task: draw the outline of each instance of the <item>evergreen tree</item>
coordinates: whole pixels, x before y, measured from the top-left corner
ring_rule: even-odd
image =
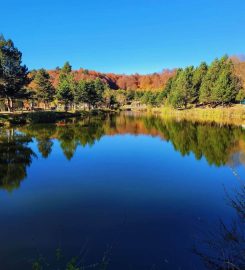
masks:
[[[44,102],[45,104],[45,106],[54,99],[55,90],[50,80],[50,76],[49,75],[44,69],[41,69],[37,71],[34,77],[35,89],[35,97],[40,101]]]
[[[222,67],[229,57],[225,56],[220,59],[215,59],[210,66],[204,79],[201,86],[200,91],[199,101],[205,104],[209,104],[213,102],[214,101],[214,97],[212,94],[213,90],[214,92],[214,87],[218,78],[219,78],[220,74],[222,70]]]
[[[57,93],[56,95],[57,99],[65,104],[65,110],[69,109],[68,108],[68,105],[73,103],[74,99],[74,93],[76,86],[76,85],[73,74],[72,73],[72,69],[69,63],[67,62],[66,62],[60,72],[58,85],[57,88]]]
[[[72,69],[72,67],[68,61],[64,63],[64,65],[61,70],[64,74],[68,74],[71,73]]]
[[[25,98],[28,94],[25,86],[29,84],[30,80],[28,77],[28,70],[26,66],[22,64],[22,54],[14,45],[13,40],[7,40],[2,36],[0,36],[0,97],[5,98],[7,101],[8,106],[8,110],[11,111],[13,106],[12,103],[13,99],[18,98]]]
[[[97,78],[93,81],[94,87],[94,89],[96,93],[96,99],[94,101],[94,105],[96,105],[98,103],[103,102],[103,94],[106,88],[106,85],[98,78]]]
[[[76,104],[80,103],[80,102],[88,104],[89,109],[96,106],[100,103],[103,102],[103,94],[106,88],[105,84],[99,79],[94,80],[88,81],[80,80],[78,83],[75,93],[75,98],[74,96],[75,102]]]
[[[169,99],[171,105],[176,108],[183,107],[183,105],[186,109],[188,103],[193,103],[194,96],[193,79],[194,68],[192,66],[182,70],[178,70],[175,80],[172,82],[170,94]]]
[[[229,103],[233,101],[235,101],[237,95],[241,89],[242,87],[240,80],[236,76],[234,73],[234,68],[233,64],[231,60],[226,59],[226,61],[221,62],[221,70],[219,76],[216,81],[212,90],[211,97],[213,102],[217,104],[223,103]]]
[[[208,69],[208,67],[206,63],[204,62],[202,62],[199,67],[196,68],[193,75],[193,102],[198,102],[200,90],[202,83],[207,73]]]
[[[90,110],[91,106],[94,106],[97,101],[97,93],[95,90],[94,82],[92,81],[87,81],[81,80],[80,82],[79,80],[78,86],[75,93],[75,102],[78,103],[80,102],[85,103],[88,105],[88,106]]]
[[[216,81],[219,73],[220,67],[220,61],[216,58],[212,63],[209,68],[205,77],[202,82],[200,89],[199,100],[202,103],[207,104],[211,102],[211,94],[214,84]]]
[[[163,97],[166,98],[168,96],[171,91],[173,87],[174,81],[176,80],[177,74],[176,75],[172,77],[168,80],[164,89],[163,90],[163,94],[164,92]]]
[[[155,100],[157,106],[158,106],[162,105],[166,96],[166,95],[165,91],[162,91],[158,93]]]

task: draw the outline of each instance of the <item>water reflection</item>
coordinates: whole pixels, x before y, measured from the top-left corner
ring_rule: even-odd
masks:
[[[71,160],[75,153],[78,147],[93,146],[93,144],[104,136],[110,136],[122,134],[141,135],[149,135],[155,137],[159,137],[163,140],[169,141],[174,147],[183,156],[193,153],[198,160],[204,157],[210,165],[220,166],[228,164],[231,166],[237,166],[245,163],[245,132],[241,127],[229,125],[223,126],[215,124],[210,124],[196,123],[185,121],[176,121],[163,119],[155,116],[150,116],[118,114],[112,115],[109,114],[102,117],[91,117],[81,120],[73,120],[69,122],[63,122],[56,124],[25,126],[14,129],[1,131],[1,140],[0,144],[1,154],[0,158],[1,164],[0,180],[1,186],[9,190],[19,186],[19,182],[26,177],[26,167],[30,166],[34,152],[28,145],[32,138],[37,141],[38,150],[43,158],[48,158],[52,151],[53,141],[57,140],[67,160]]]
[[[229,195],[236,181],[232,175],[230,168],[244,176],[244,169],[239,165],[244,164],[245,142],[244,130],[240,126],[193,123],[185,121],[173,121],[155,116],[112,114],[48,125],[23,126],[13,129],[1,129],[0,140],[0,187],[10,191],[18,187],[28,174],[28,181],[10,196],[5,192],[1,192],[1,206],[0,210],[1,224],[0,237],[2,245],[0,245],[0,260],[4,269],[28,269],[29,262],[27,258],[36,258],[36,246],[47,258],[59,246],[64,250],[68,259],[75,256],[85,242],[89,255],[85,258],[84,265],[94,264],[109,247],[113,246],[108,269],[204,269],[199,260],[200,255],[207,266],[214,260],[215,269],[228,269],[217,263],[223,250],[241,270],[245,266],[233,258],[243,258],[244,244],[244,189],[233,196]],[[203,240],[197,247],[198,257],[190,252],[200,222],[202,231],[213,233],[201,238],[212,246],[203,246]],[[243,223],[236,221],[243,230],[243,235],[233,226],[234,222],[229,222],[234,216],[232,211],[224,202],[225,195],[223,185],[226,185],[229,202],[239,214],[239,220],[243,217]],[[219,218],[223,219],[219,230],[214,228]]]
[[[31,165],[32,159],[35,155],[34,151],[27,145],[33,140],[27,135],[21,134],[12,129],[8,130],[1,130],[0,133],[0,188],[10,191],[20,186],[20,182],[25,179],[27,175],[26,168]]]
[[[228,125],[222,126],[215,124],[205,124],[182,121],[178,122],[170,120],[163,119],[153,116],[137,116],[120,114],[122,115],[108,115],[102,118],[100,117],[88,118],[84,120],[73,123],[62,123],[56,126],[52,125],[23,127],[21,130],[24,134],[36,138],[38,142],[38,147],[43,156],[47,157],[51,151],[52,145],[51,138],[58,140],[65,156],[70,160],[73,156],[76,150],[79,145],[83,147],[87,145],[91,146],[102,137],[106,135],[128,134],[135,135],[144,135],[157,136],[172,143],[176,151],[180,152],[184,156],[193,153],[197,159],[205,157],[209,164],[219,166],[229,163],[243,163],[244,159],[245,141],[245,133],[241,127]],[[239,153],[238,160],[233,158],[235,153]]]

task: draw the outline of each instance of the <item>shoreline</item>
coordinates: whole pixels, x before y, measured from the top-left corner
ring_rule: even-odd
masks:
[[[19,111],[15,112],[8,112],[0,113],[0,127],[18,126],[19,125],[46,123],[56,123],[56,122],[68,119],[77,118],[84,118],[89,116],[93,116],[100,115],[110,112],[105,110],[99,109],[95,109],[97,110],[85,111],[76,111],[74,112],[70,111],[64,112],[66,111],[41,111],[23,112]]]
[[[179,121],[184,120],[194,122],[201,122],[223,124],[230,124],[234,125],[245,126],[245,105],[233,105],[229,107],[218,107],[214,108],[204,107],[186,109],[180,110],[174,109],[170,107],[133,107],[127,106],[126,108],[122,107],[120,111],[129,111],[137,113],[157,114],[159,116],[165,119],[171,119]],[[22,111],[14,112],[0,112],[0,127],[5,127],[15,125],[21,125],[37,123],[55,123],[55,122],[71,118],[85,117],[89,116],[98,115],[106,113],[112,113],[116,110],[98,109],[88,111],[78,111],[74,112],[70,111],[67,112],[63,111],[54,111],[20,112]]]
[[[159,107],[129,108],[135,112],[144,112],[151,113],[159,115],[164,118],[174,119],[178,121],[185,120],[195,122],[203,122],[210,123],[214,122],[218,124],[226,124],[241,125],[245,125],[245,105],[236,104],[238,105],[233,105],[229,107],[218,107],[214,108],[204,107],[186,109],[180,110],[174,109],[170,107]]]

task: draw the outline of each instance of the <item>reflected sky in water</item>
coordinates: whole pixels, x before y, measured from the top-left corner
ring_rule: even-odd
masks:
[[[99,261],[106,251],[110,250],[108,269],[205,269],[201,260],[190,251],[201,230],[208,230],[216,226],[219,219],[229,222],[235,214],[232,208],[227,205],[224,187],[230,191],[236,187],[240,177],[244,179],[245,131],[240,127],[164,120],[159,117],[121,114],[115,115],[97,116],[82,120],[76,120],[50,125],[25,126],[7,130],[1,130],[0,147],[0,260],[5,269],[31,269],[31,261],[41,253],[51,261],[57,247],[61,247],[67,258],[78,255],[82,250],[84,261],[88,264]]]

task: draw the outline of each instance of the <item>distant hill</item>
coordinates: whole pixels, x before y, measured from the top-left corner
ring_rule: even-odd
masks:
[[[175,74],[175,70],[170,70],[166,69],[159,73],[156,73],[145,75],[134,74],[130,75],[121,74],[107,73],[103,73],[95,71],[83,69],[80,69],[73,72],[76,80],[87,80],[92,79],[99,78],[106,83],[107,83],[110,88],[115,90],[119,89],[130,90],[151,90],[155,91],[162,90],[166,84],[169,78]],[[54,70],[50,70],[48,71],[50,75],[53,85],[56,86],[58,82],[59,73],[59,69]]]
[[[90,80],[100,78],[103,82],[107,83],[110,88],[115,90],[119,89],[128,90],[140,90],[147,91],[145,90],[158,91],[164,89],[167,82],[175,73],[176,69],[171,70],[169,69],[165,69],[161,72],[144,75],[137,74],[127,75],[123,74],[107,73],[103,73],[91,70],[81,68],[81,69],[73,71],[76,80]],[[243,87],[245,90],[245,61],[236,56],[232,56],[231,58],[233,62],[235,67],[235,71],[236,75],[240,77],[243,83]],[[57,69],[47,71],[50,75],[52,83],[55,87],[57,86],[60,70],[58,67]]]

